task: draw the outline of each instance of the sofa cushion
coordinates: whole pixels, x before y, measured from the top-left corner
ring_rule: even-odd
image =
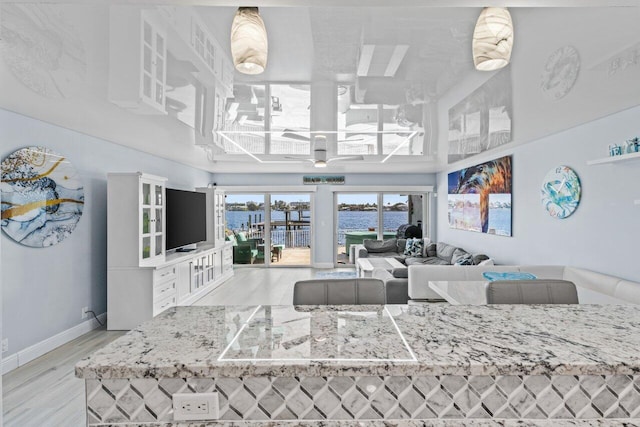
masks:
[[[371,253],[375,253],[396,252],[397,248],[397,243],[395,238],[384,240],[363,239],[363,244],[367,251]]]
[[[423,251],[424,243],[422,239],[407,239],[406,246],[405,245],[404,255],[411,257],[422,257]]]
[[[494,265],[494,263],[493,259],[489,259],[491,258],[484,260],[478,263],[477,265],[480,266],[490,266]]]
[[[441,242],[437,242],[436,249],[437,257],[445,261],[449,264],[451,264],[451,260],[454,252],[457,248],[454,246]]]
[[[450,261],[452,265],[456,264],[458,260],[463,258],[471,260],[472,255],[460,248],[456,248],[453,253],[451,257],[451,261]]]
[[[396,249],[398,253],[399,254],[403,254],[406,246],[406,238],[400,238],[396,240],[397,245],[396,243],[397,248]]]
[[[436,243],[430,242],[427,244],[425,244],[425,247],[423,255],[425,258],[428,257],[435,257],[437,256]]]
[[[422,257],[410,257],[405,259],[405,263],[407,266],[412,265],[449,265],[449,263],[439,258],[435,257],[424,258]]]
[[[395,252],[373,252],[375,253],[368,252],[368,256],[366,257],[373,258],[397,258],[402,256]]]

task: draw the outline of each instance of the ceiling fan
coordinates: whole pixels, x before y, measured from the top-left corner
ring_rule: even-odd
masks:
[[[301,131],[297,131],[290,129],[284,129],[284,130],[281,136],[286,138],[298,140],[303,141],[311,141],[311,138],[302,134]],[[346,139],[337,140],[337,142],[350,142],[361,141],[365,138],[348,138]],[[322,135],[317,135],[317,137],[327,138]]]
[[[314,144],[313,157],[309,158],[292,157],[288,156],[284,158],[293,161],[309,161],[313,163],[315,168],[322,168],[327,167],[327,164],[334,161],[357,160],[364,160],[364,157],[360,155],[335,157],[327,158],[326,141],[326,137],[322,135],[318,135],[314,137]]]

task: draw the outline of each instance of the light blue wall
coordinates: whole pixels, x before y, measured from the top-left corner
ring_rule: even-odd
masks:
[[[315,216],[312,220],[312,227],[315,238],[313,252],[314,264],[324,266],[333,263],[334,208],[333,203],[333,193],[330,186],[324,185],[319,185],[314,200]],[[436,179],[435,174],[345,174],[345,186],[401,186],[405,185],[418,186],[424,186],[435,185]],[[285,186],[300,185],[300,190],[305,191],[302,184],[303,174],[214,174],[212,181],[219,186]],[[434,231],[435,223],[431,223]]]
[[[608,144],[622,142],[640,134],[640,106],[510,149],[494,151],[487,155],[473,157],[457,169],[509,154],[513,155],[513,238],[449,229],[447,213],[447,171],[438,175],[438,240],[458,245],[470,251],[486,253],[501,264],[547,264],[570,265],[597,271],[640,282],[640,252],[638,243],[640,239],[640,205],[634,205],[634,200],[640,200],[640,158],[620,163],[588,166],[587,161],[608,156]],[[582,201],[574,214],[565,220],[554,219],[547,214],[540,201],[540,187],[547,172],[558,165],[568,165],[578,173],[582,184]]]
[[[17,149],[32,145],[42,145],[61,153],[70,160],[82,177],[85,193],[85,203],[83,215],[72,235],[60,244],[47,248],[38,249],[21,246],[2,232],[1,272],[2,276],[4,337],[9,339],[9,351],[5,357],[81,323],[81,308],[87,306],[98,314],[106,312],[106,173],[140,171],[169,178],[168,186],[185,190],[206,185],[210,179],[209,173],[140,152],[102,140],[0,109],[0,159]]]

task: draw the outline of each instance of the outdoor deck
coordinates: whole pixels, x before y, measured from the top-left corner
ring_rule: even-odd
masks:
[[[284,248],[281,259],[272,261],[271,265],[293,266],[300,265],[304,265],[306,266],[311,265],[311,252],[310,248]],[[338,258],[337,260],[339,264],[349,264],[348,254],[345,253],[345,247],[340,245],[338,252]],[[259,264],[264,264],[264,260],[255,260],[254,265]]]
[[[284,248],[281,258],[277,261],[274,257],[271,262],[271,265],[302,265],[306,266],[311,265],[311,252],[310,248],[299,247],[297,248]],[[264,264],[264,259],[256,259],[252,265]]]

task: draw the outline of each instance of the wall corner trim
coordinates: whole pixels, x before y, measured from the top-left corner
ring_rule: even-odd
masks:
[[[7,373],[47,353],[101,326],[97,323],[95,319],[89,319],[75,326],[37,343],[7,357],[2,359],[2,375]],[[97,316],[101,323],[106,324],[107,314],[103,313]]]

